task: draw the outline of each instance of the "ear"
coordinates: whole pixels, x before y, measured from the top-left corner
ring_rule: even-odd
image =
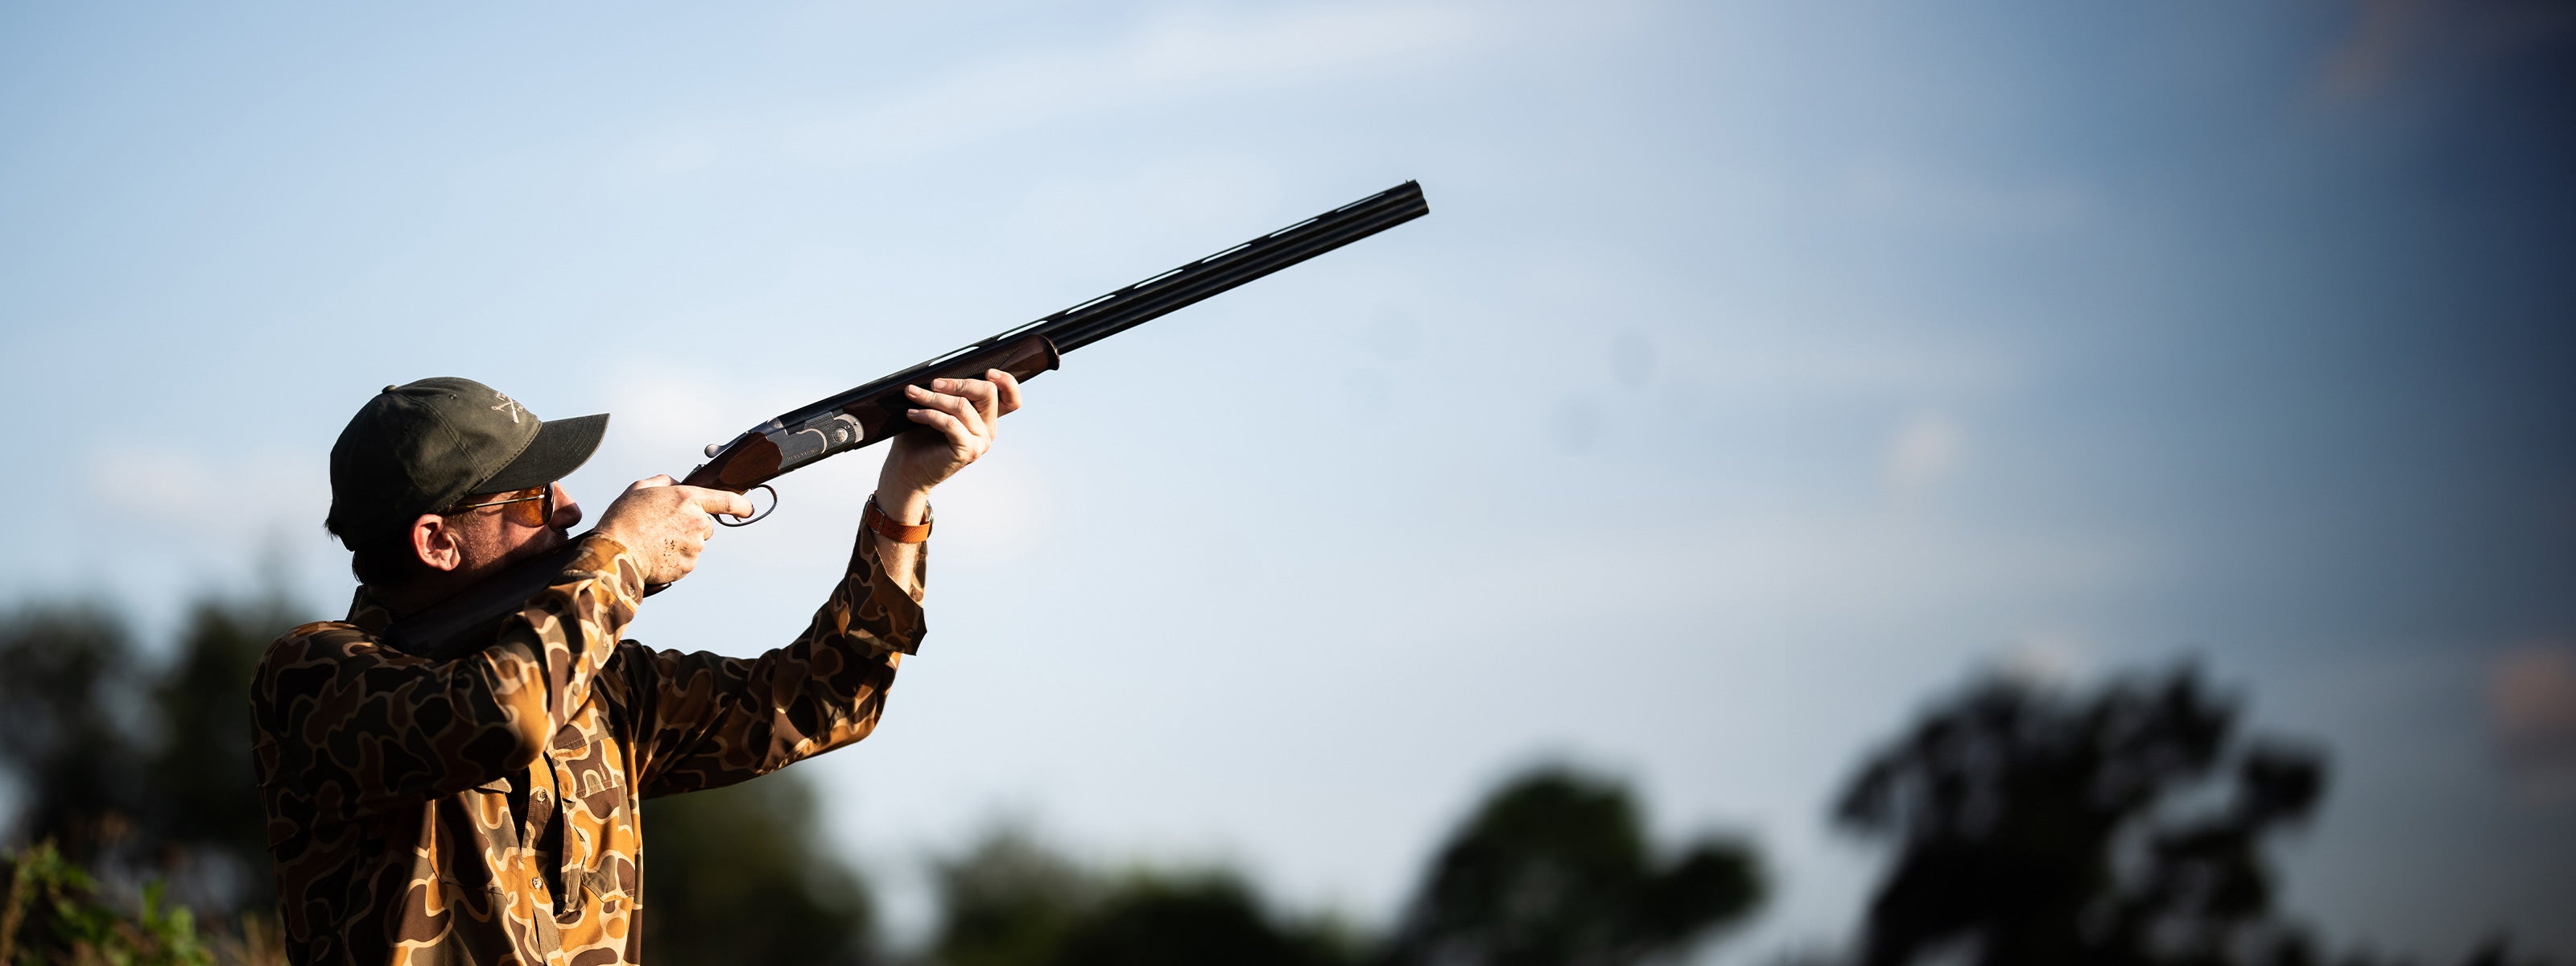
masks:
[[[410,532],[412,549],[418,558],[429,567],[441,571],[453,571],[462,565],[463,559],[457,536],[444,517],[434,514],[424,514],[414,520]]]

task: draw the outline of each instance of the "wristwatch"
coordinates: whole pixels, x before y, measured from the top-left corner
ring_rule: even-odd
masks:
[[[874,494],[870,495],[863,513],[863,525],[882,538],[895,543],[914,544],[926,542],[932,531],[933,515],[926,506],[923,522],[914,526],[898,523],[881,509]]]

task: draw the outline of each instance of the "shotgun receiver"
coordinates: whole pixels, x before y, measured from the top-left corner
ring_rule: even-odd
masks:
[[[903,390],[941,378],[978,379],[989,369],[1000,369],[1023,381],[1059,367],[1061,355],[1427,213],[1427,203],[1417,182],[1394,187],[791,411],[746,430],[728,443],[706,447],[706,460],[680,481],[687,485],[746,492],[822,458],[865,447],[916,427],[904,414],[912,407]],[[574,554],[572,540],[562,548],[515,564],[444,601],[395,621],[381,638],[405,653],[448,658],[477,649],[531,598],[553,582]]]

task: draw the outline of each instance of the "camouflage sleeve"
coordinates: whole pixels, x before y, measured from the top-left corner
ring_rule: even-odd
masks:
[[[285,808],[307,820],[337,820],[455,793],[525,769],[571,712],[581,708],[643,593],[641,572],[619,543],[593,535],[554,584],[529,602],[490,646],[457,659],[433,660],[391,650],[348,623],[332,622],[301,627],[272,645],[256,672],[252,697],[260,770]]]
[[[914,558],[909,590],[885,571],[877,557],[874,537],[862,528],[847,572],[805,630],[789,645],[748,660],[631,646],[626,665],[631,693],[652,697],[636,703],[639,789],[647,797],[730,785],[864,738],[874,729],[901,656],[915,653],[925,630],[918,595],[926,570],[926,552]]]

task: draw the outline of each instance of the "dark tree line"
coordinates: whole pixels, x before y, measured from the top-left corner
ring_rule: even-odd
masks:
[[[1084,871],[1021,834],[1001,833],[941,868],[940,882],[946,918],[929,958],[949,966],[1084,966],[1227,963],[1279,966],[1363,966],[1635,964],[1681,950],[1716,927],[1743,920],[1762,896],[1762,877],[1751,847],[1728,839],[1705,839],[1666,856],[1649,846],[1632,797],[1613,782],[1558,766],[1525,771],[1492,793],[1436,854],[1391,935],[1372,941],[1330,921],[1285,919],[1267,910],[1249,885],[1226,873],[1105,875]]]
[[[1563,768],[1533,770],[1499,788],[1441,849],[1391,937],[1275,911],[1252,884],[1221,868],[1178,873],[1082,869],[1027,837],[1002,833],[939,867],[943,915],[930,948],[902,956],[882,948],[865,880],[828,849],[819,849],[818,800],[798,770],[733,787],[654,800],[644,805],[646,952],[661,963],[871,963],[913,959],[958,966],[1072,966],[1209,962],[1333,966],[1636,964],[1748,916],[1762,893],[1752,848],[1727,839],[1702,840],[1666,856],[1646,842],[1635,802],[1616,782]],[[216,934],[215,948],[258,949],[263,928],[273,936],[273,892],[251,765],[246,690],[266,643],[299,619],[282,600],[208,601],[190,610],[168,661],[147,661],[126,625],[102,605],[35,606],[0,615],[0,773],[17,796],[0,836],[7,851],[51,841],[55,851],[0,871],[40,873],[47,889],[133,905],[148,884]],[[98,909],[55,916],[48,901],[19,903],[15,950],[41,961],[120,930],[149,938],[132,915],[120,924]],[[150,954],[135,961],[197,962]]]
[[[1568,767],[1539,767],[1503,782],[1445,838],[1383,935],[1274,908],[1253,883],[1222,869],[1162,872],[1084,868],[1024,834],[1000,832],[937,866],[941,918],[924,950],[886,950],[863,878],[820,842],[819,802],[800,772],[646,803],[646,952],[661,963],[925,963],[958,966],[1226,963],[1286,966],[1618,966],[1668,960],[1756,910],[1766,878],[1749,843],[1713,837],[1665,848],[1648,841],[1635,799],[1617,782]],[[2279,912],[2270,848],[2315,815],[2330,782],[2321,751],[2240,732],[2240,707],[2186,669],[2120,678],[2083,693],[1985,679],[1929,708],[1909,730],[1862,761],[1831,815],[1845,829],[1890,847],[1890,861],[1846,953],[1819,962],[2236,966],[2385,966],[2391,961],[2341,953]],[[273,900],[249,756],[246,686],[258,656],[294,610],[274,599],[201,603],[187,614],[168,660],[147,661],[123,623],[102,606],[27,607],[0,616],[0,776],[13,795],[0,846],[26,859],[0,867],[0,882],[30,883],[0,915],[0,949],[28,962],[57,961],[125,935],[139,962],[204,962],[205,948],[256,961]],[[2520,965],[2500,940],[2470,954],[2470,966]],[[136,912],[151,882],[151,914]],[[15,851],[46,840],[53,852]]]
[[[0,841],[55,841],[67,861],[114,876],[158,875],[169,882],[173,899],[228,917],[237,910],[264,910],[274,901],[251,767],[246,688],[259,654],[274,635],[293,623],[283,602],[268,599],[243,602],[202,602],[182,621],[175,660],[165,666],[148,665],[124,623],[97,605],[39,606],[0,616],[0,768],[18,798],[14,823]]]

